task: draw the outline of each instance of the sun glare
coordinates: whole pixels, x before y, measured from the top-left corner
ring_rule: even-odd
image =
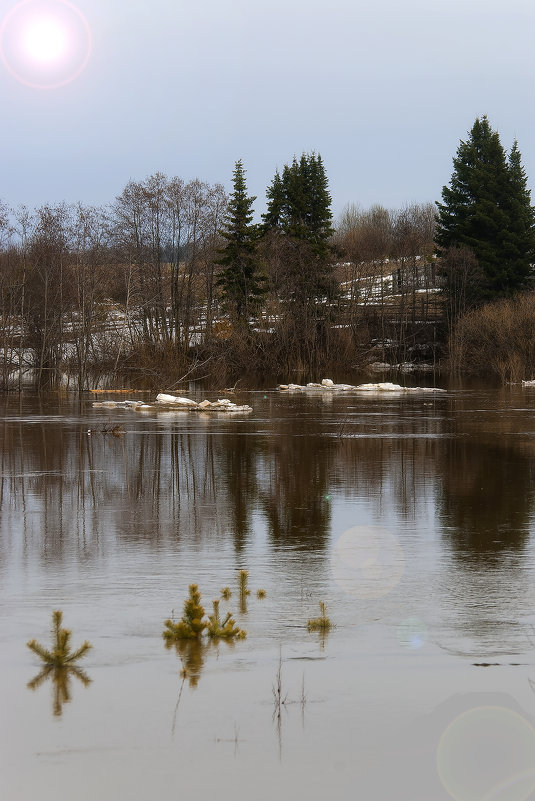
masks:
[[[60,20],[52,17],[37,17],[28,23],[23,32],[22,43],[27,56],[37,62],[46,63],[57,61],[66,55],[68,51],[69,41],[68,32]]]
[[[71,82],[82,72],[88,62],[91,51],[91,31],[85,18],[78,8],[67,0],[21,0],[7,13],[0,26],[0,57],[10,74],[24,84],[33,88],[53,89]]]

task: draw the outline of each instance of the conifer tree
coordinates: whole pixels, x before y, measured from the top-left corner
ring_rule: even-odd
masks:
[[[59,609],[52,612],[52,649],[48,650],[34,639],[28,642],[27,645],[44,663],[48,667],[61,668],[71,665],[78,660],[87,654],[92,647],[90,643],[86,641],[76,650],[72,652],[70,644],[71,631],[67,629],[62,628],[62,613]]]
[[[205,610],[201,603],[201,595],[199,591],[198,585],[192,583],[189,587],[189,596],[184,603],[184,610],[182,619],[176,623],[170,619],[165,621],[165,628],[163,632],[164,639],[169,642],[175,640],[200,638],[207,624],[204,620]]]
[[[283,181],[277,169],[271,185],[266,192],[268,203],[267,212],[262,216],[265,230],[276,229],[280,228],[282,219],[284,204],[285,206],[285,191]]]
[[[235,324],[241,327],[247,326],[250,317],[260,304],[263,293],[263,281],[258,268],[257,245],[257,226],[252,224],[253,215],[252,206],[256,198],[247,196],[244,167],[240,159],[235,165],[233,176],[233,193],[231,194],[224,226],[220,233],[226,240],[226,245],[220,252],[220,257],[217,263],[223,267],[217,283],[222,292],[224,302]]]
[[[295,157],[290,165],[285,165],[282,176],[277,172],[267,192],[268,204],[263,219],[265,236],[279,239],[278,251],[283,253],[281,260],[287,268],[279,272],[278,281],[283,287],[283,294],[302,306],[320,298],[334,295],[334,286],[328,241],[333,233],[330,193],[323,163],[319,153],[303,154],[298,161]]]
[[[441,254],[452,248],[467,247],[473,252],[484,277],[479,294],[480,301],[508,294],[522,287],[531,271],[531,264],[535,256],[535,237],[534,214],[518,147],[516,141],[507,159],[497,131],[493,131],[486,116],[476,120],[466,142],[462,141],[453,162],[454,169],[449,186],[442,188],[442,203],[438,203],[436,243]]]
[[[333,235],[331,205],[331,197],[328,190],[328,182],[320,154],[303,154],[298,162],[294,156],[291,166],[285,165],[282,176],[277,172],[267,192],[268,203],[267,212],[263,216],[265,230],[276,229],[288,236],[305,241],[313,245],[318,254],[327,255],[326,242]]]
[[[510,224],[504,244],[509,263],[512,262],[516,264],[516,271],[522,284],[531,273],[531,265],[535,258],[535,210],[531,204],[530,192],[527,186],[527,177],[524,170],[516,139],[508,157],[510,204]]]

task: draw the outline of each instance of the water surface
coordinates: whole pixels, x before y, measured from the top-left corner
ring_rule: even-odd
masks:
[[[535,592],[534,509],[535,389],[454,390],[442,395],[285,395],[275,392],[241,393],[236,399],[253,407],[252,415],[231,417],[169,412],[92,409],[92,397],[5,398],[2,406],[0,508],[0,794],[7,801],[58,799],[132,801],[186,797],[232,799],[361,798],[367,801],[494,798],[512,801],[533,797],[535,754]],[[207,611],[226,585],[234,591],[227,605],[248,635],[244,642],[204,644],[192,653],[163,647],[163,620],[179,616],[191,582],[199,584]],[[83,664],[92,684],[68,677],[68,693],[50,678],[34,691],[26,686],[41,668],[25,644],[32,637],[48,645],[51,610],[62,609],[75,646],[87,638],[94,646]],[[307,632],[306,620],[317,616],[321,599],[336,627],[325,636]],[[248,569],[251,594],[241,606],[236,573]],[[272,690],[280,666],[284,703],[278,715]],[[117,422],[125,429],[119,438],[102,432]],[[190,673],[183,684],[179,673],[185,664]]]

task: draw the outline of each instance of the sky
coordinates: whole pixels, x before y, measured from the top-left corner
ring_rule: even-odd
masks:
[[[102,205],[112,202],[130,179],[141,180],[154,172],[223,184],[230,191],[234,162],[243,160],[249,194],[257,196],[256,215],[265,210],[265,191],[275,172],[303,152],[319,151],[325,164],[336,219],[348,203],[367,208],[376,202],[389,208],[438,200],[452,173],[452,158],[477,117],[486,114],[507,150],[517,137],[530,188],[535,189],[535,105],[533,101],[533,40],[535,36],[535,2],[529,0],[290,0],[37,0],[0,0],[0,72],[2,167],[0,171],[0,198],[10,206],[68,202]],[[23,35],[20,30],[45,14],[51,24]],[[62,26],[58,35],[53,26],[59,15]]]

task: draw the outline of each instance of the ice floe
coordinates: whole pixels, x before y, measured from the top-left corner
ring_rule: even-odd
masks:
[[[447,390],[431,387],[406,387],[388,382],[369,383],[358,385],[340,384],[336,384],[330,379],[323,379],[321,383],[317,383],[311,382],[305,385],[291,384],[282,384],[277,387],[281,391],[298,392],[315,391],[326,392],[338,391],[345,392],[350,391],[383,392],[414,393],[443,393]]]
[[[110,408],[130,408],[137,411],[158,409],[205,412],[242,413],[252,412],[252,407],[245,405],[238,405],[228,399],[219,399],[215,401],[204,400],[199,403],[191,399],[163,393],[157,395],[154,403],[148,404],[142,401],[124,400],[126,401],[114,401],[112,400],[92,403],[93,407]]]

